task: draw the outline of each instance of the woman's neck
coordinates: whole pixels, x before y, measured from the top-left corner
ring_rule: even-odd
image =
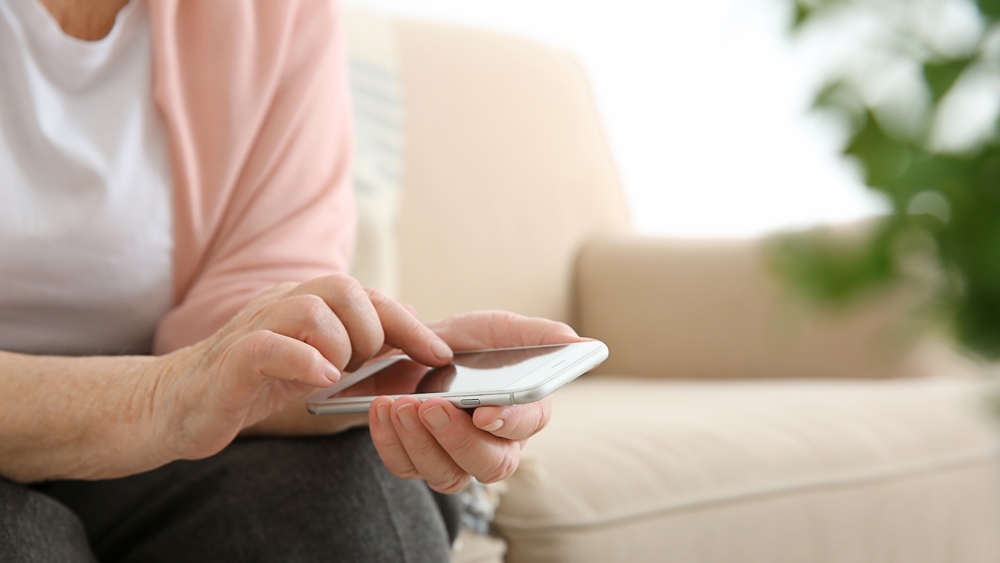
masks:
[[[99,40],[107,36],[113,28],[118,12],[127,4],[129,0],[40,0],[43,5],[53,16],[59,24],[65,34],[82,40],[93,41]]]

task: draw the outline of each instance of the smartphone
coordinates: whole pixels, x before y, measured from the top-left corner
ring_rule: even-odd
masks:
[[[398,396],[411,395],[423,400],[434,397],[441,397],[462,408],[470,408],[485,405],[513,405],[538,401],[603,362],[608,357],[608,347],[601,342],[593,340],[566,344],[458,352],[448,366],[434,368],[421,364],[402,354],[389,356],[375,361],[344,377],[335,385],[315,392],[307,401],[307,409],[314,414],[334,414],[367,412],[372,401],[379,396]]]

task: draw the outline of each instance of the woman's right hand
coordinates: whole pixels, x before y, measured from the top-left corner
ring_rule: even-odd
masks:
[[[232,441],[240,431],[299,402],[312,391],[336,383],[342,372],[355,370],[387,345],[401,349],[419,362],[434,366],[448,365],[452,358],[452,350],[406,308],[376,290],[365,289],[349,276],[334,275],[299,284],[283,284],[262,293],[210,338],[162,357],[147,411],[153,426],[163,433],[158,442],[166,448],[165,455],[172,459],[197,459],[216,454]]]

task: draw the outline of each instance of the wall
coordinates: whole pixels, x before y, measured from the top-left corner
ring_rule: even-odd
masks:
[[[851,167],[837,156],[837,129],[830,123],[806,116],[815,69],[815,53],[805,56],[791,48],[783,31],[788,5],[778,0],[718,0],[711,2],[516,0],[493,2],[470,0],[353,0],[353,5],[409,16],[491,28],[532,37],[566,48],[579,57],[591,77],[638,228],[643,232],[680,236],[718,237],[747,236],[779,229],[855,219],[882,210],[881,202],[864,190]]]

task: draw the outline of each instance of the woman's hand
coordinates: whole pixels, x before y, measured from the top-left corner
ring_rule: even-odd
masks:
[[[437,366],[449,364],[453,351],[406,308],[377,291],[364,289],[351,277],[335,275],[303,283],[277,286],[254,300],[213,336],[195,345],[165,356],[151,400],[153,423],[162,427],[170,457],[192,459],[213,455],[230,443],[242,430],[302,400],[308,393],[338,381],[342,372],[354,370],[387,345],[399,348],[421,363]]]
[[[422,403],[414,397],[404,397],[394,400],[388,397],[379,397],[369,410],[369,422],[372,439],[385,465],[394,474],[405,479],[425,479],[432,489],[447,493],[459,492],[473,477],[484,483],[499,481],[511,475],[519,464],[521,450],[525,441],[544,427],[551,416],[551,397],[529,404],[503,407],[489,406],[479,407],[471,414],[438,397]],[[565,343],[584,340],[565,324],[543,319],[525,317],[506,312],[480,312],[457,316],[430,327],[455,351]]]

